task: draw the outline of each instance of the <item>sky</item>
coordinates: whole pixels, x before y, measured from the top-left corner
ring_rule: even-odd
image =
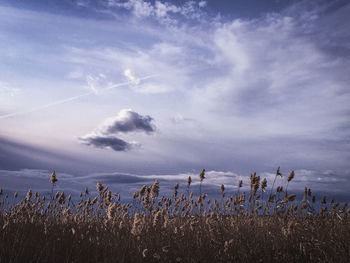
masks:
[[[175,184],[186,185],[186,179],[190,174],[197,185],[202,167],[207,169],[206,192],[217,192],[222,183],[230,190],[236,189],[239,179],[247,180],[252,172],[272,180],[278,165],[284,175],[295,169],[295,180],[288,189],[302,190],[306,186],[320,192],[344,196],[349,199],[350,175],[350,22],[348,1],[294,1],[290,0],[246,1],[210,0],[206,1],[86,0],[56,0],[44,1],[2,0],[0,4],[0,187],[9,191],[32,189],[43,191],[51,188],[48,179],[54,169],[57,174],[59,187],[74,191],[82,191],[87,186],[94,189],[97,180],[127,195],[156,179],[160,180],[161,189],[167,190]]]

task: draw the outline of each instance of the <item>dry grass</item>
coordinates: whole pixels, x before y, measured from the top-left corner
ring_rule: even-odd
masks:
[[[0,262],[194,262],[350,262],[350,209],[345,205],[333,200],[327,203],[327,199],[317,200],[313,197],[310,189],[305,188],[303,199],[297,203],[295,194],[287,193],[288,185],[295,175],[292,171],[286,181],[275,187],[276,181],[281,174],[278,168],[272,188],[267,191],[267,181],[252,173],[250,179],[250,191],[243,191],[243,181],[238,182],[238,189],[232,196],[225,192],[225,186],[221,185],[221,200],[210,200],[205,194],[195,197],[191,189],[191,177],[187,182],[186,193],[178,193],[178,184],[174,188],[174,195],[170,197],[159,197],[159,182],[155,181],[153,185],[142,187],[139,192],[134,193],[132,203],[121,203],[119,194],[113,194],[98,181],[97,185],[98,197],[91,197],[87,188],[80,196],[79,202],[75,203],[61,191],[47,199],[37,193],[28,192],[25,198],[10,205],[7,194],[0,190]],[[205,178],[203,169],[199,176],[201,193]],[[58,181],[54,172],[50,180],[53,185]],[[314,209],[317,202],[322,205],[320,209]]]

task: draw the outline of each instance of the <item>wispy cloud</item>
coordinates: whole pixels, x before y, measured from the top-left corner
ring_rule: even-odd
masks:
[[[130,0],[123,2],[113,0],[108,2],[108,6],[123,8],[130,11],[134,16],[138,18],[151,17],[158,19],[159,22],[164,23],[170,23],[172,24],[177,23],[176,16],[180,15],[182,18],[191,19],[199,19],[202,13],[200,9],[205,7],[207,3],[206,1],[202,1],[198,2],[194,1],[187,1],[182,4],[174,4],[169,2],[163,1],[156,1],[153,3],[149,1],[141,0]]]
[[[3,99],[3,98],[8,96],[12,97],[17,95],[20,91],[20,89],[11,87],[6,83],[0,81],[0,98]]]
[[[88,74],[86,77],[86,81],[88,85],[88,89],[93,92],[93,93],[97,95],[98,94],[100,89],[103,89],[103,86],[107,86],[105,82],[106,76],[103,74],[101,73],[97,76],[93,76]]]
[[[53,102],[42,106],[31,109],[25,111],[12,113],[3,115],[0,116],[0,119],[4,119],[17,116],[19,115],[23,115],[28,114],[46,109],[51,107],[54,106],[60,105],[65,103],[79,99],[83,97],[88,96],[92,94],[92,92],[88,92],[88,93],[81,94],[76,96],[70,97],[69,98]]]
[[[101,78],[92,78],[94,77],[88,75],[87,78],[88,83],[90,91],[90,92],[85,93],[75,96],[71,97],[61,100],[55,101],[51,103],[38,107],[20,112],[16,112],[3,115],[0,115],[0,119],[4,119],[17,116],[19,115],[23,115],[28,114],[46,109],[55,106],[70,102],[81,98],[84,97],[95,94],[95,95],[101,92],[119,87],[130,85],[130,81],[114,84],[110,84],[109,86],[101,88],[97,88],[94,82],[99,80]],[[155,75],[151,75],[139,79],[139,81],[155,77]]]
[[[134,85],[135,85],[139,84],[140,80],[135,76],[134,71],[133,73],[130,69],[126,69],[124,72],[125,77]]]
[[[339,54],[329,54],[325,47],[330,45],[329,40],[321,38],[315,39],[315,35],[321,31],[328,32],[342,30],[342,25],[331,29],[326,26],[321,26],[327,18],[318,8],[314,9],[314,16],[299,16],[296,11],[269,15],[262,19],[250,20],[238,20],[231,21],[217,27],[212,36],[211,53],[214,57],[212,64],[220,73],[194,92],[192,97],[198,107],[205,107],[210,111],[215,111],[232,119],[234,123],[230,128],[254,127],[254,129],[249,129],[253,136],[291,135],[320,137],[329,136],[331,126],[342,122],[345,116],[340,112],[345,112],[350,108],[345,102],[345,97],[349,99],[349,95],[344,80],[348,78],[344,71],[349,63],[347,58]],[[333,48],[343,44],[332,43]],[[339,15],[344,13],[338,10]],[[337,79],[336,75],[343,76]],[[302,8],[298,12],[304,12]]]
[[[174,123],[192,122],[195,121],[195,120],[191,118],[185,117],[180,113],[178,113],[173,117],[171,118]]]

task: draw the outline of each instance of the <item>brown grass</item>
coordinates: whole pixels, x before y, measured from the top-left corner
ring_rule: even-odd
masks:
[[[192,179],[188,179],[186,193],[178,193],[178,184],[174,188],[174,193],[172,197],[159,196],[159,182],[155,181],[153,185],[142,187],[139,192],[134,193],[132,203],[121,203],[119,194],[113,194],[98,181],[97,185],[98,197],[91,197],[87,188],[76,204],[63,192],[58,192],[49,198],[29,190],[25,198],[11,205],[7,194],[0,189],[0,262],[231,262],[350,262],[350,210],[346,205],[334,200],[327,202],[327,197],[317,201],[310,190],[306,188],[302,199],[297,203],[295,194],[287,192],[288,185],[295,175],[292,171],[286,182],[275,188],[276,178],[281,175],[279,169],[268,195],[266,193],[268,187],[266,179],[261,180],[255,173],[250,176],[250,191],[243,191],[243,181],[238,182],[238,191],[231,196],[225,190],[225,186],[221,184],[221,200],[210,200],[206,195],[201,193],[205,169],[199,175],[201,195],[195,197],[190,190]],[[320,210],[315,208],[316,201],[320,204]],[[57,182],[56,173],[55,178],[53,184]],[[285,191],[281,185],[286,185]]]

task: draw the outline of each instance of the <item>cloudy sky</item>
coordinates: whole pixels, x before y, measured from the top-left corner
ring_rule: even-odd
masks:
[[[157,177],[164,185],[177,183],[184,184],[188,175],[197,176],[203,167],[207,169],[207,192],[224,183],[233,189],[240,178],[248,178],[252,171],[271,179],[278,165],[284,175],[296,169],[295,188],[310,187],[316,190],[346,195],[350,186],[350,17],[350,4],[346,1],[238,0],[192,1],[180,0],[164,1],[128,0],[61,0],[41,1],[3,0],[0,4],[0,187],[11,191],[29,188],[44,190],[49,189],[48,176],[54,168],[60,181],[59,186],[79,191],[99,180],[121,191],[130,192],[145,183],[150,183]]]

